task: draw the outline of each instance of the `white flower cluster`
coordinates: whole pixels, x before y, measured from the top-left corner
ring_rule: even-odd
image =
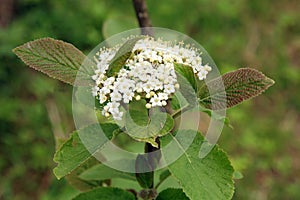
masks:
[[[138,41],[132,51],[132,55],[126,62],[124,66],[115,77],[107,77],[106,74],[109,64],[116,53],[119,47],[114,48],[112,49],[104,48],[100,50],[97,55],[97,69],[92,77],[96,84],[92,91],[93,95],[98,98],[100,103],[105,105],[102,114],[108,117],[111,115],[116,120],[122,120],[123,113],[120,109],[122,103],[129,103],[134,97],[137,101],[143,98],[147,100],[146,108],[150,109],[151,107],[160,106],[166,106],[169,98],[179,86],[174,68],[174,63],[179,63],[191,66],[195,74],[198,76],[199,80],[203,80],[211,69],[211,67],[207,65],[202,65],[201,53],[199,53],[197,49],[182,45],[182,43],[178,45],[173,45],[169,42],[165,42],[160,39],[156,40],[150,37],[148,37]]]

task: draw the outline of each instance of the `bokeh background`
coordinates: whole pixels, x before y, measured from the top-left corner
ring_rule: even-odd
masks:
[[[203,45],[213,58],[222,73],[242,67],[251,67],[262,71],[275,80],[276,84],[261,96],[229,110],[228,114],[234,129],[225,127],[218,143],[228,153],[233,164],[245,177],[236,181],[236,191],[233,199],[254,199],[258,200],[275,199],[300,199],[300,45],[300,0],[221,0],[164,0],[152,0],[147,2],[153,26],[169,28],[187,34]],[[130,0],[110,1],[92,0],[0,0],[0,169],[0,199],[69,199],[77,193],[65,180],[56,180],[51,172],[55,164],[52,160],[56,144],[53,134],[60,139],[66,138],[74,128],[71,111],[72,87],[51,79],[25,66],[11,51],[14,47],[34,39],[45,37],[51,37],[72,43],[77,47],[87,53],[108,36],[126,29],[137,27],[136,17]]]

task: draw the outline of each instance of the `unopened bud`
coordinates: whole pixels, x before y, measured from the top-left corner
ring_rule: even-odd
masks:
[[[134,98],[138,101],[142,98],[140,97],[142,96],[138,95]]]
[[[154,96],[155,94],[154,90],[153,92],[152,90],[150,93],[151,96]]]
[[[138,88],[136,91],[139,93],[143,92],[143,89],[142,88]]]

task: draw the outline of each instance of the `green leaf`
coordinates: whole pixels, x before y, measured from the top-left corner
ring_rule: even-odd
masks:
[[[91,157],[103,146],[104,146],[107,140],[112,138],[114,131],[119,129],[118,125],[110,123],[104,123],[100,125],[105,135],[99,134],[100,128],[98,124],[91,125],[87,127],[77,131],[73,132],[71,136],[57,151],[54,156],[54,161],[59,164],[54,168],[54,172],[55,176],[59,179],[69,174],[79,166]],[[86,141],[83,143],[80,138],[80,134],[88,135],[88,137],[85,136]],[[85,145],[88,145],[89,149],[86,149]]]
[[[194,89],[195,90],[197,90],[197,80],[198,80],[193,71],[192,67],[187,65],[176,63],[174,63],[174,68],[177,74],[179,74],[185,78]]]
[[[136,160],[135,167],[137,172],[142,172],[144,173],[136,173],[136,179],[140,185],[141,187],[146,188],[152,188],[153,186],[154,175],[154,171],[152,171],[152,168],[149,163],[147,159],[147,158],[142,155],[138,155]],[[145,172],[143,172],[144,170]]]
[[[180,87],[179,91],[186,100],[191,106],[193,106],[197,105],[197,92],[200,82],[194,73],[192,67],[186,65],[175,63],[174,66],[175,71],[177,75],[177,80],[180,86]],[[175,105],[172,106],[175,107]]]
[[[181,108],[180,101],[179,97],[174,95],[171,100],[171,108],[174,110],[179,110]],[[177,93],[179,92],[177,91],[176,91]]]
[[[72,199],[74,200],[135,200],[135,196],[131,193],[127,191],[118,188],[106,187],[101,187],[103,188],[98,188],[85,193],[82,193]]]
[[[102,182],[100,181],[93,181],[95,180],[90,181],[82,180],[79,176],[80,174],[98,163],[100,162],[93,157],[89,158],[89,159],[79,166],[68,175],[67,174],[66,178],[69,184],[73,186],[75,188],[81,191],[86,191],[96,187],[98,187],[102,185]]]
[[[137,41],[145,37],[146,36],[140,36],[128,40],[122,45],[113,58],[108,68],[106,73],[108,77],[110,77],[116,75],[125,64],[126,62],[132,54],[132,51]]]
[[[131,173],[128,173],[116,170],[109,167],[103,164],[98,164],[88,169],[79,175],[79,179],[80,178],[87,181],[96,180],[105,180],[115,178],[120,178],[136,181],[135,174]]]
[[[162,172],[159,177],[159,180],[162,181],[168,178],[171,174],[169,170],[166,170]]]
[[[91,95],[92,93],[92,89],[89,85],[89,87],[79,87],[73,88],[73,94],[77,101],[86,106],[93,109],[95,108],[100,110],[102,111],[105,104],[100,104],[99,99],[96,98]]]
[[[159,108],[155,108],[151,109],[151,113],[148,117],[148,110],[145,106],[147,102],[143,99],[138,101],[133,101],[129,103],[129,111],[125,115],[125,121],[126,133],[136,140],[151,143],[155,147],[159,147],[155,140],[156,138],[164,135],[171,131],[174,125],[174,121],[172,117],[168,114],[160,111]]]
[[[233,129],[233,127],[230,123],[230,121],[228,117],[219,115],[218,113],[214,111],[207,108],[205,108],[200,105],[197,107],[199,107],[199,111],[203,112],[205,113],[213,119],[221,121],[223,121],[226,126],[228,126],[228,127]]]
[[[178,110],[184,107],[190,106],[189,105],[189,104],[187,100],[185,100],[187,99],[183,97],[182,93],[178,90],[176,91],[175,92],[171,100],[171,108],[174,110]],[[193,96],[195,96],[194,94]]]
[[[164,190],[161,192],[159,194],[156,199],[157,200],[171,200],[169,199],[174,200],[189,200],[189,199],[182,190],[182,189],[169,188],[165,190]]]
[[[229,108],[238,104],[246,100],[257,96],[263,92],[269,87],[274,84],[273,80],[267,77],[262,73],[254,69],[246,68],[242,68],[235,71],[224,74],[222,77],[217,78],[210,81],[204,86],[199,89],[198,95],[200,102],[204,107],[212,109],[220,109]]]
[[[162,172],[159,176],[159,182],[156,184],[155,189],[157,189],[165,180],[171,176],[171,174],[169,170],[167,169],[163,171]]]
[[[216,199],[231,199],[233,195],[234,190],[233,179],[232,181],[234,171],[226,154],[216,146],[211,151],[206,157],[202,158],[199,157],[199,152],[201,145],[205,142],[203,136],[199,133],[192,130],[181,130],[180,134],[177,133],[176,137],[169,135],[176,141],[177,147],[172,147],[174,148],[172,152],[180,152],[184,154],[181,157],[173,163],[168,166],[169,169],[172,174],[179,182],[185,193],[191,200]],[[185,152],[183,143],[184,144],[188,138],[195,135],[196,134],[193,142]],[[167,137],[161,139],[161,145],[165,147],[168,143],[166,142]],[[168,160],[165,155],[166,163]]]
[[[62,41],[49,38],[43,38],[29,42],[28,42],[12,50],[26,65],[27,65],[33,68],[46,74],[51,77],[72,85],[73,85],[77,75],[77,73],[80,69],[80,77],[77,78],[82,81],[84,80],[88,82],[90,78],[90,74],[89,70],[93,68],[94,64],[79,50],[71,44]],[[82,64],[86,61],[83,67]]]
[[[148,124],[148,118],[149,118],[148,114],[148,110],[145,106],[147,102],[146,101],[145,99],[142,99],[138,101],[134,100],[129,103],[128,111],[127,113],[129,118],[130,116],[134,123],[135,123],[138,125],[144,126]]]

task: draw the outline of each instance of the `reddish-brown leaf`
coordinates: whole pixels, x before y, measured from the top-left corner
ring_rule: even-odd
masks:
[[[259,95],[263,92],[269,87],[274,84],[273,80],[267,77],[262,73],[254,69],[248,68],[242,68],[235,71],[227,73],[220,77],[216,79],[210,81],[198,91],[198,96],[201,104],[207,108],[214,109],[222,109],[229,108],[238,104],[244,101]]]

